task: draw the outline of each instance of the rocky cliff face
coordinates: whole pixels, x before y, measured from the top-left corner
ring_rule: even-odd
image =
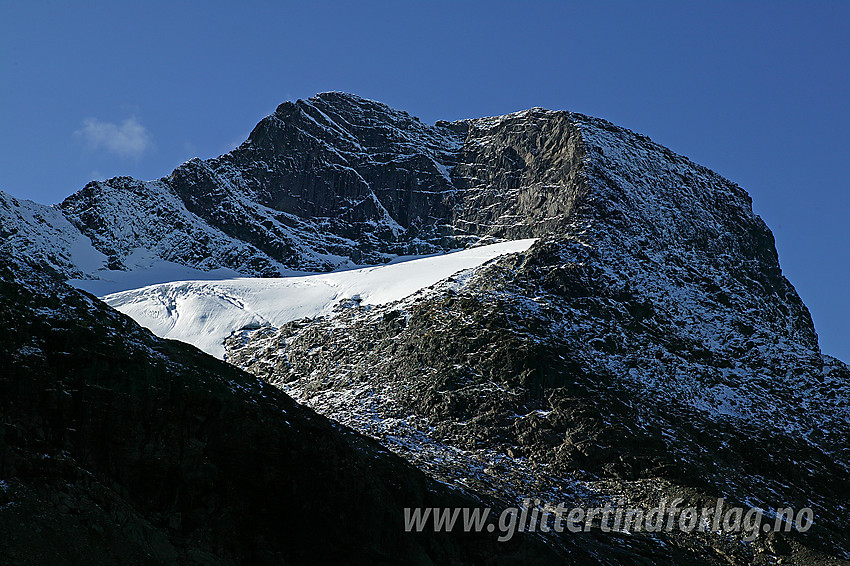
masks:
[[[821,354],[809,313],[781,271],[771,233],[752,208],[748,194],[733,183],[638,134],[581,114],[534,109],[505,116],[424,125],[406,113],[350,95],[330,93],[284,105],[261,122],[242,146],[217,159],[189,161],[164,179],[145,183],[126,177],[89,185],[58,207],[70,223],[61,232],[85,234],[113,268],[123,268],[137,250],[199,270],[225,267],[252,275],[278,275],[292,269],[327,270],[356,263],[380,263],[405,254],[445,251],[500,239],[539,238],[530,249],[461,273],[405,299],[375,308],[344,301],[332,315],[240,331],[227,341],[227,359],[329,418],[355,429],[473,501],[510,505],[527,496],[585,506],[620,498],[640,508],[678,497],[698,507],[711,507],[719,497],[741,506],[814,508],[816,524],[808,533],[763,533],[754,541],[710,532],[608,535],[597,529],[586,537],[542,537],[550,551],[597,563],[832,564],[850,559],[845,521],[850,509],[850,368]],[[320,455],[280,432],[281,419],[259,411],[275,442],[289,442],[310,461],[353,452],[338,438]],[[252,398],[233,402],[249,428],[222,441],[221,461],[244,457],[234,446],[243,435],[258,435]],[[17,250],[38,247],[39,227],[7,206],[1,212],[15,219]],[[153,349],[194,375],[205,362],[158,343]],[[45,257],[59,258],[51,269],[68,277],[75,265],[61,237]],[[387,455],[370,489],[382,490],[384,478],[414,472]],[[482,557],[460,544],[435,562],[475,561]],[[209,512],[169,506],[155,517],[200,513],[203,529],[213,528]],[[381,509],[393,509],[423,478],[404,482]],[[143,393],[145,416],[158,414],[159,393]],[[231,389],[218,387],[198,394],[202,408]],[[54,348],[56,361],[87,346],[75,342]],[[55,405],[55,390],[20,414]],[[177,471],[198,454],[170,455]],[[43,312],[16,310],[15,324]],[[171,391],[167,373],[151,391]],[[359,463],[344,472],[363,484]],[[107,350],[115,361],[136,353],[124,350]],[[25,437],[41,438],[38,425],[29,423]],[[257,395],[284,398],[255,383]],[[91,320],[116,316],[101,306]],[[131,429],[132,446],[149,437]],[[81,438],[107,439],[89,428]],[[215,372],[247,377],[217,364]],[[241,467],[220,477],[246,477]],[[61,363],[46,380],[64,375]],[[303,469],[285,469],[302,478]]]
[[[289,391],[299,400],[382,441],[388,447],[452,484],[514,499],[532,493],[579,502],[618,495],[645,505],[677,494],[695,502],[722,496],[762,507],[813,505],[823,530],[776,547],[769,537],[725,552],[732,563],[770,562],[780,555],[802,565],[849,554],[850,546],[840,519],[850,508],[849,460],[846,441],[850,392],[847,369],[821,357],[809,313],[780,271],[771,233],[752,211],[749,196],[736,185],[645,138],[600,120],[564,112],[533,111],[476,122],[491,135],[482,143],[470,121],[461,154],[479,148],[502,159],[461,159],[451,173],[454,180],[476,178],[506,196],[518,218],[508,231],[530,229],[542,239],[528,251],[455,278],[397,304],[373,308],[343,308],[334,316],[245,332],[231,339],[228,359]],[[671,540],[671,548],[696,547],[709,557],[719,542],[707,535]],[[530,197],[540,218],[522,211],[522,202]]]
[[[566,221],[577,195],[576,172],[581,160],[578,133],[568,114],[533,110],[502,118],[471,120],[426,126],[406,113],[344,93],[325,93],[307,101],[287,102],[260,123],[240,147],[217,159],[189,161],[161,180],[144,182],[125,177],[91,183],[60,205],[63,212],[118,266],[136,248],[151,250],[161,258],[203,269],[226,267],[254,275],[276,275],[287,269],[326,270],[342,265],[380,263],[395,256],[445,251],[492,239],[515,239],[540,236]]]

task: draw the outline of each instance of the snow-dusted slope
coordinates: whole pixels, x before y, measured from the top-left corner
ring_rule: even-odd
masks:
[[[27,200],[19,199],[0,191],[0,251],[14,257],[25,258],[34,263],[45,265],[60,273],[85,278],[92,272],[104,266],[107,257],[94,248],[90,239],[85,236],[65,218],[61,212],[54,208]]]
[[[539,237],[564,225],[576,201],[578,184],[563,182],[575,179],[579,166],[581,140],[567,113],[552,114],[538,108],[501,117],[426,125],[407,113],[346,93],[323,93],[310,99],[284,103],[257,125],[243,144],[227,154],[209,160],[191,159],[164,178],[147,182],[123,176],[89,184],[59,205],[69,220],[93,241],[115,267],[133,269],[126,259],[139,247],[164,260],[204,270],[227,268],[252,276],[273,277],[291,270],[323,272],[388,262],[400,256],[440,253],[493,242]]]
[[[143,249],[144,255],[205,271],[226,267],[241,273],[260,274],[272,276],[287,272],[282,265],[247,242],[229,235],[189,210],[165,180],[142,181],[127,177],[118,177],[105,182],[92,182],[61,205],[63,211],[71,221],[90,237],[96,246],[107,254],[114,265],[126,270],[137,270],[138,266],[134,264],[134,254]],[[242,213],[258,224],[266,220],[258,210]],[[188,164],[195,164],[206,172],[204,164],[197,159]],[[78,203],[83,202],[78,208],[71,209],[69,203]],[[220,199],[215,195],[208,195],[212,202]]]
[[[105,249],[100,241],[93,242],[66,218],[61,209],[24,199],[18,199],[0,190],[0,253],[31,264],[43,266],[62,278],[67,278],[74,287],[99,295],[170,281],[196,279],[220,279],[247,275],[236,270],[203,264],[198,268],[168,260],[166,251],[178,236],[164,229],[159,236],[154,235],[144,242],[139,241],[123,259],[121,269],[111,269],[112,260],[98,248]],[[124,234],[134,234],[135,238],[153,225],[149,222],[149,214],[136,203],[126,200],[111,203],[115,214],[111,217],[116,226],[121,226]],[[146,197],[155,201],[157,193],[151,189]],[[185,246],[191,247],[191,236],[184,234]],[[148,188],[157,186],[155,182],[145,184]],[[281,274],[294,273],[289,270],[281,269]]]
[[[103,268],[85,274],[86,278],[71,278],[67,282],[76,288],[98,296],[159,284],[177,281],[200,280],[217,280],[240,277],[248,275],[228,268],[217,268],[208,271],[161,259],[155,253],[145,248],[138,248],[124,260],[125,269],[116,270]]]
[[[594,489],[641,501],[646,509],[663,497],[723,497],[762,507],[810,505],[835,542],[828,552],[850,559],[850,542],[844,534],[848,509],[850,372],[822,357],[809,313],[780,269],[772,235],[741,187],[640,135],[585,115],[537,110],[472,122],[451,180],[465,191],[465,220],[476,225],[519,227],[527,221],[546,233],[528,251],[494,261],[459,283],[440,284],[398,302],[367,309],[341,309],[326,318],[242,332],[227,340],[227,360],[281,387],[300,402],[372,437],[458,489],[475,489],[520,500],[529,493],[578,504]],[[761,563],[752,556],[727,560],[739,564]],[[816,564],[809,556],[794,563]],[[529,202],[527,209],[508,207]]]
[[[230,268],[252,276],[274,277],[291,269],[316,272],[382,263],[401,255],[423,255],[461,248],[478,238],[454,238],[447,217],[449,206],[442,202],[454,193],[447,175],[464,137],[448,127],[426,126],[406,113],[351,95],[329,92],[306,101],[286,102],[258,124],[246,141],[228,154],[209,160],[191,159],[160,180],[145,182],[124,176],[90,184],[61,203],[66,216],[119,265],[137,248],[148,249],[160,258],[200,269]]]
[[[587,115],[536,108],[503,116],[424,125],[408,114],[349,94],[325,93],[309,100],[285,103],[257,126],[243,145],[218,159],[188,161],[169,176],[148,183],[125,177],[90,184],[56,208],[107,257],[110,267],[75,285],[94,291],[159,335],[190,342],[281,387],[315,411],[358,429],[454,488],[514,503],[529,494],[596,507],[603,496],[622,495],[645,509],[665,498],[686,497],[695,504],[721,496],[745,505],[813,507],[820,529],[805,544],[850,560],[848,535],[850,368],[821,354],[810,315],[780,268],[772,236],[741,187],[640,135]],[[85,276],[71,249],[82,240],[54,210],[30,204],[0,207],[5,248],[48,265],[66,277]],[[778,545],[698,536],[712,560],[672,559],[696,540],[652,540],[649,563],[758,563]],[[371,268],[357,268],[505,240],[503,245]],[[800,554],[796,564],[833,564]],[[486,263],[499,252],[523,251]],[[291,278],[234,279],[235,275]]]
[[[281,278],[241,278],[216,281],[187,281],[162,284],[108,295],[103,299],[110,305],[130,316],[159,336],[188,342],[217,357],[224,356],[223,340],[237,329],[267,325],[277,326],[293,320],[327,314],[342,300],[349,299],[363,305],[378,305],[401,299],[419,290],[432,285],[460,271],[476,267],[500,255],[527,250],[534,240],[519,240],[475,248],[444,255],[423,258],[387,265],[333,273]]]

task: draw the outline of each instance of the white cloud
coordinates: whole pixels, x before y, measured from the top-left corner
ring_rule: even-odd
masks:
[[[84,139],[89,147],[95,149],[104,149],[121,157],[141,158],[145,153],[153,147],[153,140],[151,135],[137,119],[131,116],[123,121],[118,125],[91,117],[83,120],[82,128],[76,131],[74,134]]]

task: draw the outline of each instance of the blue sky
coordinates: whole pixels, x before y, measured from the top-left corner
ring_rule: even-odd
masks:
[[[753,195],[754,207],[775,232],[783,269],[812,311],[824,351],[850,361],[850,250],[850,193],[850,2],[657,2],[550,2],[428,3],[416,7],[400,2],[145,2],[5,2],[0,3],[0,190],[45,203],[56,203],[92,179],[127,174],[146,179],[161,177],[192,156],[211,157],[231,149],[245,138],[255,123],[284,100],[307,97],[324,90],[345,90],[404,109],[428,122],[500,114],[535,106],[571,110],[599,116],[642,133],[739,183]]]

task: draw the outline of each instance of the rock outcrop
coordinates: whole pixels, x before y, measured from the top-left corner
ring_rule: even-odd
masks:
[[[752,211],[750,198],[740,187],[633,132],[578,114],[534,110],[504,117],[468,122],[462,156],[481,146],[483,154],[459,161],[451,173],[456,185],[473,177],[503,196],[518,216],[510,229],[542,237],[529,251],[499,260],[392,305],[370,308],[349,305],[333,316],[244,332],[231,339],[227,359],[278,385],[309,406],[370,435],[448,483],[515,500],[533,493],[550,501],[566,499],[578,504],[617,496],[648,508],[662,498],[682,497],[696,505],[724,497],[739,504],[767,508],[812,506],[819,518],[817,529],[776,546],[771,536],[729,548],[711,534],[670,538],[666,559],[675,562],[675,549],[696,548],[705,561],[722,552],[732,564],[766,563],[779,557],[799,564],[827,563],[850,552],[842,518],[850,511],[850,457],[846,443],[850,410],[847,367],[821,355],[809,313],[781,272],[771,232]],[[471,133],[482,129],[491,133],[485,143]],[[524,195],[535,203],[523,212]],[[477,209],[488,210],[485,197]]]
[[[470,507],[484,503],[438,484],[375,443],[299,405],[277,389],[182,343],[160,340],[102,302],[12,260],[0,267],[0,348],[5,365],[0,378],[0,554],[4,565],[78,564],[397,564],[400,555],[411,564],[516,563],[522,560],[557,561],[564,551],[520,535],[506,543],[496,541],[496,534],[404,532],[404,507]]]
[[[78,266],[76,256],[105,261],[111,269],[129,269],[139,254],[202,270],[222,268],[264,276],[386,262],[402,255],[442,252],[507,239],[538,238],[529,249],[461,273],[399,301],[375,307],[344,300],[332,314],[275,326],[253,324],[227,339],[227,360],[255,378],[179,344],[158,341],[97,301],[26,267],[3,271],[2,343],[13,372],[0,380],[3,426],[3,488],[0,518],[16,537],[6,552],[39,550],[29,526],[52,530],[128,561],[273,561],[311,562],[307,548],[333,529],[319,556],[340,561],[353,547],[365,549],[354,559],[378,563],[409,555],[423,563],[560,562],[607,564],[843,564],[850,560],[846,518],[850,513],[850,367],[821,353],[809,313],[780,267],[772,235],[741,187],[634,132],[582,114],[537,108],[504,116],[425,125],[406,113],[352,95],[329,93],[281,106],[257,126],[244,144],[220,158],[190,161],[160,180],[145,182],[125,177],[90,184],[55,208],[0,200],[8,265],[18,266],[25,255],[56,277],[99,276]],[[609,533],[600,526],[580,535],[538,534],[501,547],[486,536],[397,535],[395,518],[403,505],[514,505],[528,497],[586,507],[618,500],[643,509],[674,498],[699,508],[725,503],[744,507],[814,509],[815,523],[807,532],[760,533],[754,540],[717,532]],[[83,257],[70,252],[91,240]]]
[[[244,144],[217,159],[189,161],[164,178],[146,183],[125,176],[90,184],[64,201],[60,207],[71,221],[118,267],[137,248],[150,250],[163,259],[203,269],[225,267],[253,275],[276,275],[287,269],[328,270],[342,265],[383,263],[395,256],[446,251],[485,241],[534,237],[547,233],[567,219],[576,199],[575,173],[581,161],[579,137],[569,113],[536,109],[501,118],[443,122],[428,127],[409,115],[382,104],[343,93],[323,93],[307,101],[287,102],[258,124]]]

